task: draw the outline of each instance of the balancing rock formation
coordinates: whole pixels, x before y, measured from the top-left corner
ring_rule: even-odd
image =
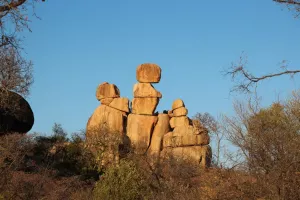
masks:
[[[207,129],[201,125],[199,121],[192,120],[187,117],[188,112],[183,101],[178,99],[173,102],[172,109],[166,113],[154,113],[162,94],[154,88],[152,84],[159,83],[161,76],[161,68],[155,64],[146,63],[138,66],[136,73],[136,78],[138,82],[133,86],[133,93],[134,97],[131,103],[131,110],[129,107],[129,100],[126,98],[121,98],[119,89],[115,85],[105,82],[99,85],[96,92],[96,97],[101,103],[90,118],[87,124],[87,140],[92,139],[92,134],[102,134],[91,131],[94,127],[104,126],[113,132],[117,132],[125,136],[130,141],[126,143],[132,147],[135,153],[142,154],[146,154],[156,162],[156,163],[163,159],[167,159],[170,157],[176,157],[189,160],[205,167],[209,166],[211,161],[211,149],[209,145],[210,140]]]
[[[96,97],[102,104],[95,110],[93,114],[90,118],[87,125],[87,140],[90,136],[88,134],[94,134],[92,130],[101,126],[105,126],[109,131],[116,132],[123,134],[126,129],[125,129],[127,118],[127,113],[129,113],[129,99],[120,97],[120,92],[116,85],[107,83],[109,82],[104,82],[99,85],[96,92]]]
[[[140,82],[135,84],[133,89],[134,97],[132,101],[132,113],[128,115],[127,130],[127,135],[129,138],[133,147],[134,147],[136,152],[142,153],[146,153],[151,141],[151,137],[154,129],[158,121],[158,116],[154,114],[156,108],[159,102],[159,100],[162,96],[161,93],[155,90],[151,83],[156,83],[160,81],[161,75],[161,71],[160,67],[154,64],[143,64],[137,67],[136,79]]]
[[[200,122],[196,120],[192,120],[187,117],[188,111],[185,107],[184,102],[180,99],[173,101],[172,110],[168,113],[171,118],[170,125],[173,130],[164,135],[163,140],[163,148],[162,155],[166,154],[178,157],[189,159],[201,164],[204,167],[210,165],[212,155],[211,154],[211,149],[209,145],[210,141],[210,138],[208,134],[208,130],[202,126]]]

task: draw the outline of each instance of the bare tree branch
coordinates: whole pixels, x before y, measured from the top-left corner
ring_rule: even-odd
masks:
[[[281,67],[282,71],[275,73],[266,74],[261,76],[254,76],[253,74],[246,70],[245,66],[247,65],[247,58],[243,55],[241,55],[237,63],[233,63],[231,67],[227,70],[223,71],[225,76],[230,76],[232,80],[232,81],[236,83],[233,87],[231,91],[235,91],[239,92],[250,93],[252,87],[258,85],[256,84],[264,80],[284,75],[290,75],[292,79],[294,75],[300,72],[300,70],[288,70],[287,68],[286,61],[281,62],[283,65]]]
[[[17,7],[25,3],[27,0],[21,0],[15,1],[13,0],[8,3],[8,4],[0,6],[0,12],[8,11]]]
[[[275,2],[279,4],[286,5],[288,9],[295,12],[295,18],[299,17],[300,13],[300,0],[272,0]]]
[[[299,1],[291,0],[272,0],[279,3],[281,3],[293,5],[300,5],[300,2]]]

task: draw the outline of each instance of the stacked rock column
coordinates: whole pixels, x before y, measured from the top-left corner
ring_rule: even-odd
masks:
[[[115,85],[104,82],[97,87],[96,97],[102,103],[94,112],[88,121],[86,137],[88,142],[94,143],[94,136],[100,136],[104,133],[98,128],[103,127],[110,133],[121,133],[124,144],[132,147],[135,153],[150,155],[154,159],[154,163],[159,162],[159,158],[165,159],[169,156],[173,156],[182,159],[186,158],[205,167],[209,166],[211,161],[211,149],[209,145],[210,141],[207,129],[203,127],[199,121],[192,120],[187,117],[188,111],[185,106],[183,101],[179,99],[173,102],[172,109],[168,114],[162,113],[154,113],[162,94],[153,87],[152,83],[159,83],[161,78],[161,68],[155,64],[146,63],[138,66],[136,72],[136,76],[138,83],[134,84],[133,93],[134,97],[131,104],[131,113],[129,107],[129,100],[126,98],[121,98],[119,89]],[[120,151],[113,149],[109,149],[104,160],[108,162],[118,161]]]
[[[136,153],[146,153],[150,145],[152,135],[154,128],[158,121],[158,117],[155,113],[155,110],[159,102],[159,100],[162,96],[160,92],[156,91],[152,84],[153,83],[158,83],[161,78],[161,70],[159,66],[155,64],[146,63],[138,66],[136,72],[136,76],[138,83],[134,84],[133,93],[134,97],[132,101],[132,113],[128,115],[127,128],[127,135],[130,139],[131,145]]]
[[[116,85],[105,82],[98,86],[96,93],[96,97],[101,103],[101,105],[97,107],[93,114],[88,121],[86,131],[86,136],[88,144],[91,144],[93,150],[97,152],[97,142],[103,142],[107,141],[111,144],[107,144],[108,148],[106,152],[102,156],[102,165],[106,165],[113,161],[118,162],[119,158],[119,154],[117,145],[118,141],[113,141],[114,139],[117,140],[122,139],[125,134],[127,118],[127,113],[129,113],[129,100],[126,98],[120,97],[120,92]],[[96,141],[98,140],[104,140],[102,141]]]
[[[204,167],[208,167],[210,165],[211,155],[211,150],[209,144],[210,140],[207,129],[202,126],[199,122],[191,120],[187,117],[188,111],[185,107],[184,102],[178,99],[173,102],[172,109],[168,114],[171,118],[170,125],[173,131],[166,134],[163,139],[163,156],[173,156],[189,160],[190,161],[198,163]]]

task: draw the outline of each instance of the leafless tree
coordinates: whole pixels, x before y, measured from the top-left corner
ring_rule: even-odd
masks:
[[[0,0],[0,109],[6,109],[15,108],[18,102],[11,102],[13,101],[10,94],[10,91],[16,92],[25,98],[29,93],[30,86],[33,82],[32,69],[32,62],[25,59],[22,55],[23,48],[21,43],[22,39],[19,33],[25,30],[31,31],[29,26],[30,22],[30,17],[33,16],[37,17],[35,13],[35,6],[38,0]]]
[[[207,113],[197,113],[193,118],[200,121],[208,130],[210,134],[210,137],[214,139],[216,147],[216,149],[217,150],[213,151],[213,161],[216,166],[220,167],[221,165],[221,156],[223,148],[223,145],[224,135],[221,131],[219,122],[210,114],[206,112]]]
[[[21,41],[18,35],[18,33],[26,29],[30,31],[31,31],[29,25],[30,21],[29,16],[31,12],[35,17],[35,3],[39,2],[37,0],[0,0],[0,28],[1,36],[0,47],[7,46],[11,46],[17,49],[21,47],[19,42]]]
[[[10,95],[9,91],[17,92],[23,96],[28,95],[30,87],[33,82],[32,69],[32,63],[27,61],[18,54],[14,48],[10,47],[0,47],[0,91],[1,89],[0,107],[8,107],[8,105],[12,105],[12,101],[9,97]]]

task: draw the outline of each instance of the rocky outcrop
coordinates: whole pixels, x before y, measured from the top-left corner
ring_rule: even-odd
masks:
[[[120,92],[117,86],[113,84],[109,84],[108,82],[104,82],[98,86],[96,93],[96,98],[102,103],[96,109],[88,121],[86,130],[87,132],[87,140],[91,137],[96,134],[101,134],[101,129],[106,129],[105,130],[110,132],[124,134],[126,129],[127,115],[130,112],[129,107],[129,100],[126,98],[120,97]],[[97,133],[97,128],[99,130]]]
[[[163,151],[162,155],[164,158],[172,156],[173,157],[178,157],[188,159],[193,162],[199,163],[203,166],[209,166],[211,158],[211,150],[209,145],[210,139],[207,129],[203,127],[199,121],[194,120],[194,121],[190,119],[186,116],[188,112],[183,101],[178,99],[173,102],[172,109],[168,114],[172,117],[170,121],[170,126],[174,130],[164,135],[163,140]]]
[[[32,110],[29,104],[23,97],[18,94],[14,92],[8,91],[0,91],[0,97],[2,98],[1,100],[5,99],[5,103],[1,104],[0,105],[0,135],[2,134],[13,133],[13,132],[18,133],[26,133],[31,130],[32,127],[34,123],[34,115]]]
[[[129,115],[127,126],[127,134],[136,153],[146,153],[149,147],[152,140],[152,135],[158,121],[158,116],[154,114],[160,98],[162,97],[161,93],[155,90],[151,83],[156,83],[160,81],[161,74],[161,70],[159,66],[154,64],[143,64],[138,67],[136,73],[137,80],[140,83],[136,83],[133,88],[133,93],[134,97],[132,101],[132,114]]]
[[[129,105],[129,99],[120,96],[120,92],[117,86],[108,82],[104,82],[97,87],[96,94],[96,98],[102,103],[95,110],[90,118],[89,118],[86,129],[86,137],[87,145],[96,155],[101,157],[101,165],[105,166],[114,163],[118,163],[120,155],[119,149],[121,145],[124,145],[126,141],[125,136],[127,120],[128,113],[130,112]],[[99,144],[102,144],[103,146],[98,147]]]
[[[144,154],[148,156],[154,164],[158,163],[162,159],[168,159],[171,157],[185,158],[202,166],[206,167],[210,165],[211,155],[210,140],[207,129],[203,127],[199,121],[191,120],[188,116],[188,110],[185,106],[184,102],[180,99],[175,100],[172,105],[172,109],[159,114],[155,112],[157,106],[162,94],[153,87],[153,84],[159,82],[161,78],[161,68],[155,64],[145,63],[137,67],[136,74],[137,83],[133,86],[133,99],[131,103],[131,110],[129,107],[129,99],[120,97],[120,92],[116,85],[105,82],[99,85],[96,92],[96,97],[101,103],[90,118],[87,127],[87,139],[92,137],[96,132],[91,131],[94,127],[103,126],[112,132],[116,132],[126,136],[127,141],[123,144],[130,145],[134,152],[138,154]],[[116,154],[111,151],[109,159],[116,158]]]

